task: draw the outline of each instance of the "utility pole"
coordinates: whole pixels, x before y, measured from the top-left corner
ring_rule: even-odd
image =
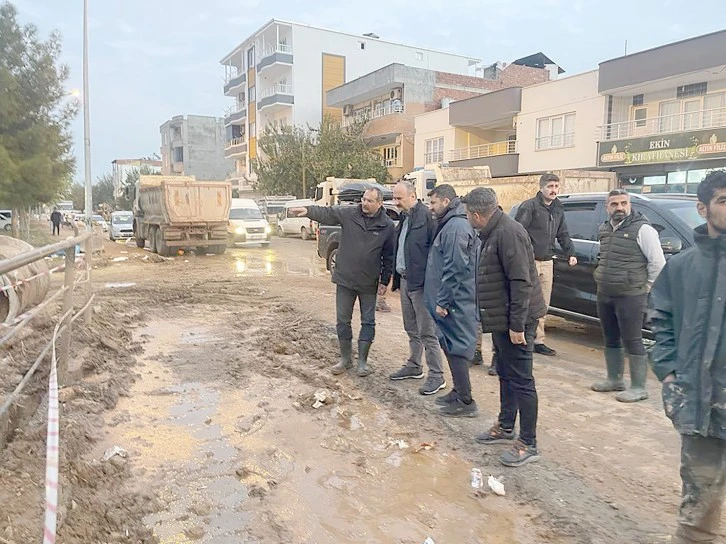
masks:
[[[305,149],[307,145],[307,136],[303,142],[302,149],[302,186],[303,190],[302,194],[302,198],[306,198],[306,168],[305,153]]]
[[[83,102],[84,136],[85,190],[85,220],[87,229],[91,229],[91,218],[93,211],[91,175],[90,136],[89,101],[88,60],[88,0],[84,0],[83,11]]]

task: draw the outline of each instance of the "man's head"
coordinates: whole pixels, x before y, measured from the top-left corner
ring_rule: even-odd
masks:
[[[697,190],[697,195],[699,201],[697,205],[699,214],[707,221],[709,232],[712,235],[726,234],[726,171],[725,169],[711,171],[702,181]]]
[[[441,184],[443,185],[438,185],[428,193],[430,199],[430,203],[429,205],[434,214],[438,217],[442,217],[444,216],[451,201],[455,199],[457,195],[453,187],[447,184]]]
[[[373,187],[366,190],[361,200],[362,209],[365,214],[370,216],[374,215],[379,211],[383,204],[383,193],[378,187]]]
[[[560,188],[560,180],[557,175],[548,173],[541,176],[539,182],[540,190],[546,203],[551,203],[558,196]]]
[[[465,205],[467,214],[467,218],[472,226],[476,229],[482,229],[486,227],[494,213],[498,208],[498,200],[495,191],[490,188],[478,187],[469,192],[462,200]]]
[[[57,212],[59,210],[57,209],[59,208],[55,207],[54,206],[53,211]]]
[[[624,220],[631,212],[631,201],[629,193],[622,189],[614,189],[608,193],[607,201],[606,203],[607,211],[611,220],[618,223]]]
[[[407,212],[417,204],[417,198],[415,186],[411,183],[402,179],[394,186],[393,193],[393,198],[396,205],[402,211]]]

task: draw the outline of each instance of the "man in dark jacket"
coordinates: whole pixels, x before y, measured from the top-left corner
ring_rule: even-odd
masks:
[[[678,528],[672,544],[715,542],[718,537],[726,479],[726,170],[717,170],[708,174],[698,188],[698,211],[708,224],[696,228],[694,234],[695,246],[669,259],[655,283],[649,297],[649,319],[656,342],[652,350],[652,365],[654,373],[663,383],[662,394],[665,411],[682,437],[681,461],[682,495]]]
[[[577,262],[564,217],[564,207],[557,197],[560,189],[560,178],[554,174],[545,174],[540,177],[539,185],[540,189],[535,197],[522,203],[516,214],[516,220],[523,225],[530,237],[533,246],[536,266],[545,302],[549,307],[552,291],[554,266],[553,261],[555,246],[555,241],[559,242],[570,266],[575,266]],[[538,323],[534,348],[535,352],[543,355],[552,356],[556,355],[556,351],[545,345],[545,316]]]
[[[383,209],[383,194],[377,187],[365,191],[359,205],[348,206],[292,208],[290,213],[308,217],[322,224],[341,226],[341,239],[332,280],[337,286],[336,299],[337,334],[340,346],[340,360],[332,369],[333,374],[341,374],[353,366],[352,357],[352,330],[351,323],[355,299],[359,301],[361,317],[361,327],[358,342],[357,375],[363,377],[370,373],[367,364],[368,355],[375,333],[375,311],[377,295],[384,295],[392,274],[394,225]]]
[[[60,228],[62,220],[62,216],[60,212],[56,206],[50,216],[50,220],[52,225],[52,235],[60,235]]]
[[[431,212],[417,197],[415,186],[408,181],[401,181],[394,186],[393,196],[397,206],[402,212],[395,239],[394,256],[395,263],[392,291],[400,290],[401,306],[403,321],[409,340],[409,357],[403,367],[389,376],[391,380],[416,379],[423,378],[422,361],[425,347],[428,376],[424,384],[418,389],[421,395],[433,395],[447,386],[443,375],[441,351],[437,337],[435,323],[424,302],[424,283],[427,261],[436,230],[436,223]]]
[[[632,209],[629,193],[621,189],[615,189],[608,194],[606,203],[609,219],[600,227],[598,236],[600,244],[598,262],[594,275],[597,286],[597,308],[604,339],[607,376],[606,380],[592,384],[591,389],[597,392],[621,391],[615,398],[621,402],[636,402],[648,398],[645,387],[647,372],[647,355],[642,339],[642,330],[647,303],[647,294],[664,265],[665,261],[658,234],[644,215]],[[625,350],[628,354],[631,386],[627,391],[623,378]]]
[[[454,384],[452,391],[436,400],[442,415],[450,417],[475,417],[479,411],[472,397],[468,362],[474,357],[477,329],[476,315],[475,272],[477,241],[473,230],[466,219],[465,210],[451,185],[443,184],[435,187],[429,194],[431,207],[437,219],[437,231],[427,261],[424,285],[424,296],[426,307],[436,322],[439,342],[447,358]]]
[[[541,291],[530,238],[523,226],[507,215],[499,208],[496,194],[491,188],[475,188],[463,199],[469,221],[480,233],[482,244],[477,266],[477,300],[483,332],[492,332],[492,338],[497,350],[497,371],[500,382],[500,411],[497,423],[488,431],[476,437],[476,441],[483,444],[512,443],[512,449],[502,454],[499,460],[506,466],[516,467],[540,459],[536,441],[536,427],[538,412],[538,398],[532,371],[534,341],[538,320],[546,314],[547,309]],[[516,441],[514,428],[518,411],[520,418],[520,433]]]

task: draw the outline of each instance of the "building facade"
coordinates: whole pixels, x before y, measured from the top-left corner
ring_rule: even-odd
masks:
[[[226,141],[224,120],[220,118],[192,115],[184,116],[179,114],[160,126],[162,167],[161,171],[163,175],[181,175],[194,176],[199,180],[208,180],[213,181],[226,180],[233,171],[233,162],[225,157],[225,149]]]
[[[128,174],[135,170],[139,170],[143,168],[154,173],[161,172],[162,166],[162,161],[158,160],[158,156],[154,155],[153,157],[140,158],[134,159],[116,159],[112,161],[112,175],[114,190],[114,195],[120,198],[122,189],[125,185]]]
[[[241,43],[222,59],[221,63],[225,68],[224,94],[236,101],[225,116],[226,140],[225,155],[234,161],[233,177],[242,180],[241,185],[250,179],[251,169],[250,160],[257,156],[257,139],[269,123],[317,126],[326,114],[339,121],[343,117],[341,108],[331,106],[326,99],[326,92],[347,82],[394,62],[416,67],[461,74],[472,72],[479,63],[479,59],[381,40],[374,34],[358,35],[334,31],[296,23],[273,19]]]

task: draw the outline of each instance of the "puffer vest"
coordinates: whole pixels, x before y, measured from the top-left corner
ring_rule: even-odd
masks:
[[[639,212],[633,211],[615,231],[609,219],[600,226],[598,238],[600,245],[598,265],[594,273],[598,294],[609,296],[633,296],[647,293],[648,274],[647,269],[648,262],[639,245],[637,239],[640,228],[645,224],[649,224],[647,218]]]

